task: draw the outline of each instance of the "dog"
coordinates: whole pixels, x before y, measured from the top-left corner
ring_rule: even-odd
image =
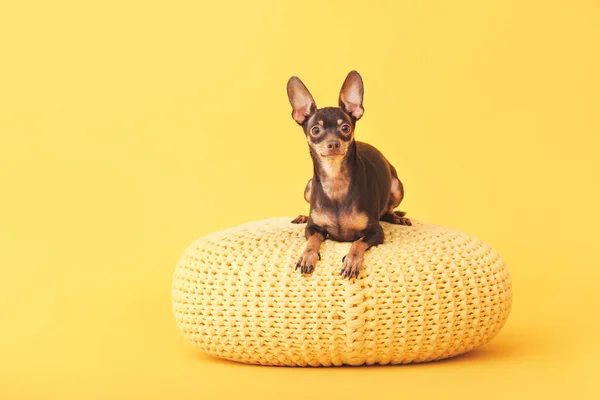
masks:
[[[404,198],[404,189],[395,169],[379,150],[366,143],[356,141],[354,136],[356,123],[364,115],[363,98],[364,90],[362,78],[358,72],[350,71],[343,84],[339,96],[339,107],[327,107],[318,109],[310,92],[300,79],[294,76],[289,79],[287,86],[287,94],[293,110],[292,117],[302,128],[307,140],[314,168],[314,175],[305,188],[304,198],[310,205],[309,216],[299,215],[292,223],[306,223],[305,233],[307,245],[296,265],[303,275],[312,273],[320,256],[320,246],[327,237],[336,241],[353,242],[349,252],[342,260],[341,274],[343,278],[358,278],[365,253],[369,248],[383,243],[384,234],[380,221],[402,225],[411,225],[410,219],[405,217],[405,212],[394,211]]]

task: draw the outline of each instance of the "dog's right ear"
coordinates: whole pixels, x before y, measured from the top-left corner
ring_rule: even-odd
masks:
[[[300,79],[294,76],[289,79],[287,86],[287,90],[289,101],[293,108],[292,117],[298,124],[302,125],[306,119],[308,117],[313,114],[317,110],[315,102],[312,96],[306,87]]]

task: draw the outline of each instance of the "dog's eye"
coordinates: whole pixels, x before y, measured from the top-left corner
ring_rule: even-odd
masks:
[[[341,129],[342,133],[347,134],[351,132],[351,127],[347,124],[343,124],[341,127]]]
[[[313,128],[312,126],[310,133],[315,136],[319,135],[321,132],[321,130],[319,126],[314,126]]]

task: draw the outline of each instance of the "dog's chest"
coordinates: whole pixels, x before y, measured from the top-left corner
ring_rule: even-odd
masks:
[[[331,238],[338,241],[354,241],[358,239],[362,236],[368,224],[368,216],[363,212],[359,211],[354,207],[350,207],[339,211],[332,210],[325,208],[313,208],[310,215],[313,223],[327,231]]]
[[[322,171],[320,178],[320,182],[325,196],[326,196],[332,201],[336,202],[342,200],[347,194],[350,184],[350,177],[342,164],[342,159],[334,159],[321,162],[320,167]]]
[[[342,177],[335,177],[337,178],[325,179],[322,182],[321,181],[324,193],[330,200],[334,201],[338,201],[344,198],[348,191],[350,182],[348,178]]]

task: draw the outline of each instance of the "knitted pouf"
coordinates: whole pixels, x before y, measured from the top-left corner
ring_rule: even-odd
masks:
[[[328,366],[422,362],[452,357],[483,345],[498,333],[508,317],[512,296],[511,281],[504,263],[497,253],[485,242],[461,232],[413,220],[413,227],[382,223],[385,234],[385,242],[366,251],[362,272],[358,279],[346,280],[340,276],[343,256],[347,254],[351,244],[325,240],[320,249],[321,259],[317,263],[313,274],[304,276],[294,268],[305,247],[304,225],[290,224],[291,218],[277,218],[247,224],[207,235],[195,241],[181,256],[173,278],[172,299],[176,321],[186,338],[204,352],[223,358],[246,363],[287,366]]]

